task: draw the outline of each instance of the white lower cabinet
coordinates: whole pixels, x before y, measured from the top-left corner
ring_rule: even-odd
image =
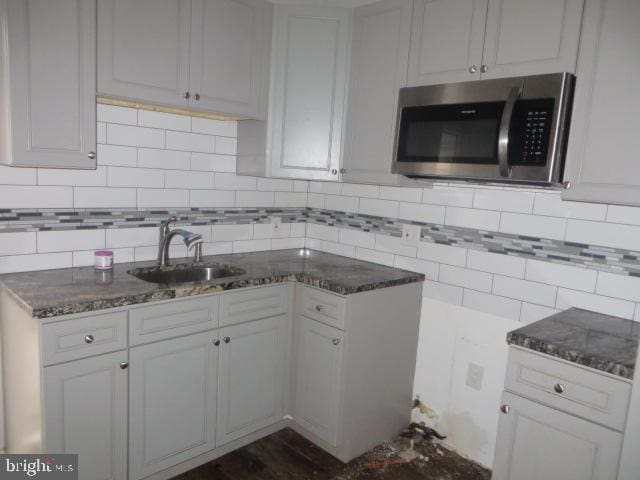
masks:
[[[287,334],[287,324],[288,316],[286,314],[220,329],[220,342],[218,385],[217,446],[225,444],[281,420],[284,414],[285,393]]]
[[[86,480],[125,480],[127,476],[127,356],[126,351],[122,351],[43,368],[44,434],[43,451],[55,453],[79,453],[79,478]]]
[[[295,417],[297,422],[304,428],[335,447],[339,444],[339,424],[341,405],[343,358],[343,347],[344,333],[336,328],[324,324],[302,315],[299,319],[299,329],[297,367],[297,380]]]
[[[537,403],[505,391],[503,398],[503,408],[509,412],[500,416],[498,432],[498,442],[492,480],[538,480],[542,479],[565,480],[616,480],[620,451],[623,437],[620,433],[571,415]]]
[[[215,448],[218,350],[214,343],[217,338],[217,332],[211,331],[132,348],[130,352],[130,431],[129,444],[130,480],[140,479]]]

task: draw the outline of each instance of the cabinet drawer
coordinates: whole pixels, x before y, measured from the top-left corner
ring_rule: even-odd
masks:
[[[101,354],[125,349],[127,345],[127,312],[123,311],[73,319],[57,323],[46,324],[42,326],[42,354],[43,366]]]
[[[544,355],[531,353],[512,347],[510,351],[505,384],[505,389],[536,401],[618,430],[622,431],[625,425],[631,389],[630,383],[580,367],[571,365]]]
[[[129,313],[130,323],[129,336],[131,345],[136,345],[183,335],[214,329],[218,327],[219,309],[219,295],[209,297],[175,301],[133,309]]]
[[[307,287],[302,288],[302,314],[306,316],[331,326],[344,330],[345,326],[346,299],[330,293]]]
[[[220,305],[220,326],[226,326],[269,317],[286,313],[289,308],[289,285],[278,285],[273,286],[227,293],[221,294]]]

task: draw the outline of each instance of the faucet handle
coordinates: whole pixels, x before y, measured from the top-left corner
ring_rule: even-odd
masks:
[[[175,216],[170,216],[168,219],[162,222],[162,225],[167,226],[168,226],[173,223],[176,223],[177,221],[177,217]]]

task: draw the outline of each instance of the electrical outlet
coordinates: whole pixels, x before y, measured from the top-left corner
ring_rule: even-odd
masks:
[[[483,378],[484,374],[484,368],[481,366],[474,363],[470,362],[468,366],[466,385],[479,391],[482,389]]]
[[[402,235],[403,243],[410,245],[418,245],[420,241],[421,235],[421,228],[419,225],[403,224]]]
[[[275,216],[271,216],[273,217],[270,217],[272,228],[272,233],[274,236],[278,234],[281,230],[282,225],[282,221],[281,217]]]

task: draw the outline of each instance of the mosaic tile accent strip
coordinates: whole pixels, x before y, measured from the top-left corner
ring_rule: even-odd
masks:
[[[12,232],[156,227],[170,215],[176,215],[179,225],[252,224],[270,222],[270,217],[279,216],[284,223],[311,223],[400,237],[403,223],[422,226],[421,238],[423,242],[433,243],[545,261],[632,276],[640,277],[640,251],[635,251],[550,239],[403,220],[392,218],[311,208],[226,208],[222,209],[192,208],[182,209],[54,210],[0,209],[0,234]]]

